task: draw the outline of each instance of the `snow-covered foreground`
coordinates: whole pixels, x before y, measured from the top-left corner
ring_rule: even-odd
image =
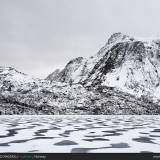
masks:
[[[79,116],[68,115],[64,116],[0,116],[0,152],[30,152],[61,153],[80,153],[108,153],[145,152],[160,152],[160,116],[83,116]]]

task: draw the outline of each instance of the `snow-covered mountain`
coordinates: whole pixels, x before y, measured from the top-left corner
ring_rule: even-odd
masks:
[[[72,82],[88,85],[94,86],[99,84],[110,87],[115,87],[120,90],[140,97],[142,96],[146,96],[155,100],[160,99],[160,40],[144,40],[137,38],[133,38],[128,36],[121,33],[115,33],[110,37],[108,41],[105,45],[97,54],[93,56],[88,59],[79,58],[72,61],[70,61],[75,63],[68,63],[66,67],[60,72],[56,75],[56,79],[54,75],[47,78],[48,80],[55,81],[60,81],[64,82],[66,78],[68,83],[70,79]]]
[[[18,71],[15,69],[11,67],[0,67],[0,113],[3,114],[12,114],[16,113],[16,114],[24,112],[22,113],[26,114],[35,113],[34,110],[35,110],[34,107],[29,107],[32,106],[33,106],[36,101],[34,103],[30,100],[33,99],[34,99],[34,92],[36,92],[42,88],[44,88],[49,82],[35,78]]]
[[[0,113],[3,114],[160,114],[160,40],[144,40],[128,36],[121,33],[114,33],[108,40],[104,47],[102,47],[98,53],[88,59],[79,57],[72,60],[61,70],[56,70],[48,76],[45,80],[34,78],[18,71],[16,69],[9,67],[0,67]]]
[[[15,86],[19,86],[23,84],[23,85],[27,83],[32,83],[37,79],[33,79],[32,77],[25,74],[11,67],[0,67],[0,83],[6,84],[6,86],[5,84],[6,88],[8,83],[9,90],[14,89],[14,87],[13,86],[9,86],[9,82],[11,85],[11,83]]]

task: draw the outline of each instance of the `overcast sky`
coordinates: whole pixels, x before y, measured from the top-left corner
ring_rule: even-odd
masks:
[[[39,77],[45,77],[56,68],[62,67],[71,59],[79,56],[88,57],[94,54],[104,45],[111,34],[115,32],[121,32],[132,36],[145,37],[155,37],[160,36],[160,0],[0,0],[0,65],[5,66],[11,66],[25,73]]]

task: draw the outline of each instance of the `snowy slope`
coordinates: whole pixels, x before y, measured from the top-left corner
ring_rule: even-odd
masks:
[[[48,80],[52,82],[55,81],[65,82],[67,83],[71,81],[72,80],[76,81],[77,82],[81,80],[78,78],[81,78],[81,72],[83,68],[82,67],[84,66],[85,60],[81,57],[77,57],[79,58],[76,58],[72,60],[66,65],[64,69],[60,71],[61,70],[57,70],[55,71],[46,78]]]

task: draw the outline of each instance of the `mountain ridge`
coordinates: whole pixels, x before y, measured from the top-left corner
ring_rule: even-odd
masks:
[[[79,57],[71,60],[67,64],[62,70],[56,70],[45,79],[33,78],[10,67],[0,67],[0,113],[3,114],[160,114],[160,40],[140,40],[118,32],[111,35],[106,44],[102,47],[98,53],[88,58]]]
[[[153,95],[156,100],[160,98],[159,90],[160,90],[159,86],[160,82],[160,70],[159,72],[160,66],[160,41],[158,40],[141,41],[123,34],[119,33],[114,33],[109,39],[105,46],[101,48],[99,52],[95,55],[85,60],[77,70],[80,72],[76,74],[82,76],[74,78],[71,73],[70,79],[74,82],[89,85],[94,85],[102,83],[104,85],[113,87],[117,87],[122,90],[129,93],[140,96],[144,94],[146,95],[148,94],[152,95],[153,93],[156,89],[156,94]],[[142,93],[141,93],[143,89],[145,91]],[[158,98],[156,96],[158,92]],[[66,68],[62,69],[65,70]],[[128,78],[129,80],[125,79]],[[61,79],[58,80],[61,81]]]

